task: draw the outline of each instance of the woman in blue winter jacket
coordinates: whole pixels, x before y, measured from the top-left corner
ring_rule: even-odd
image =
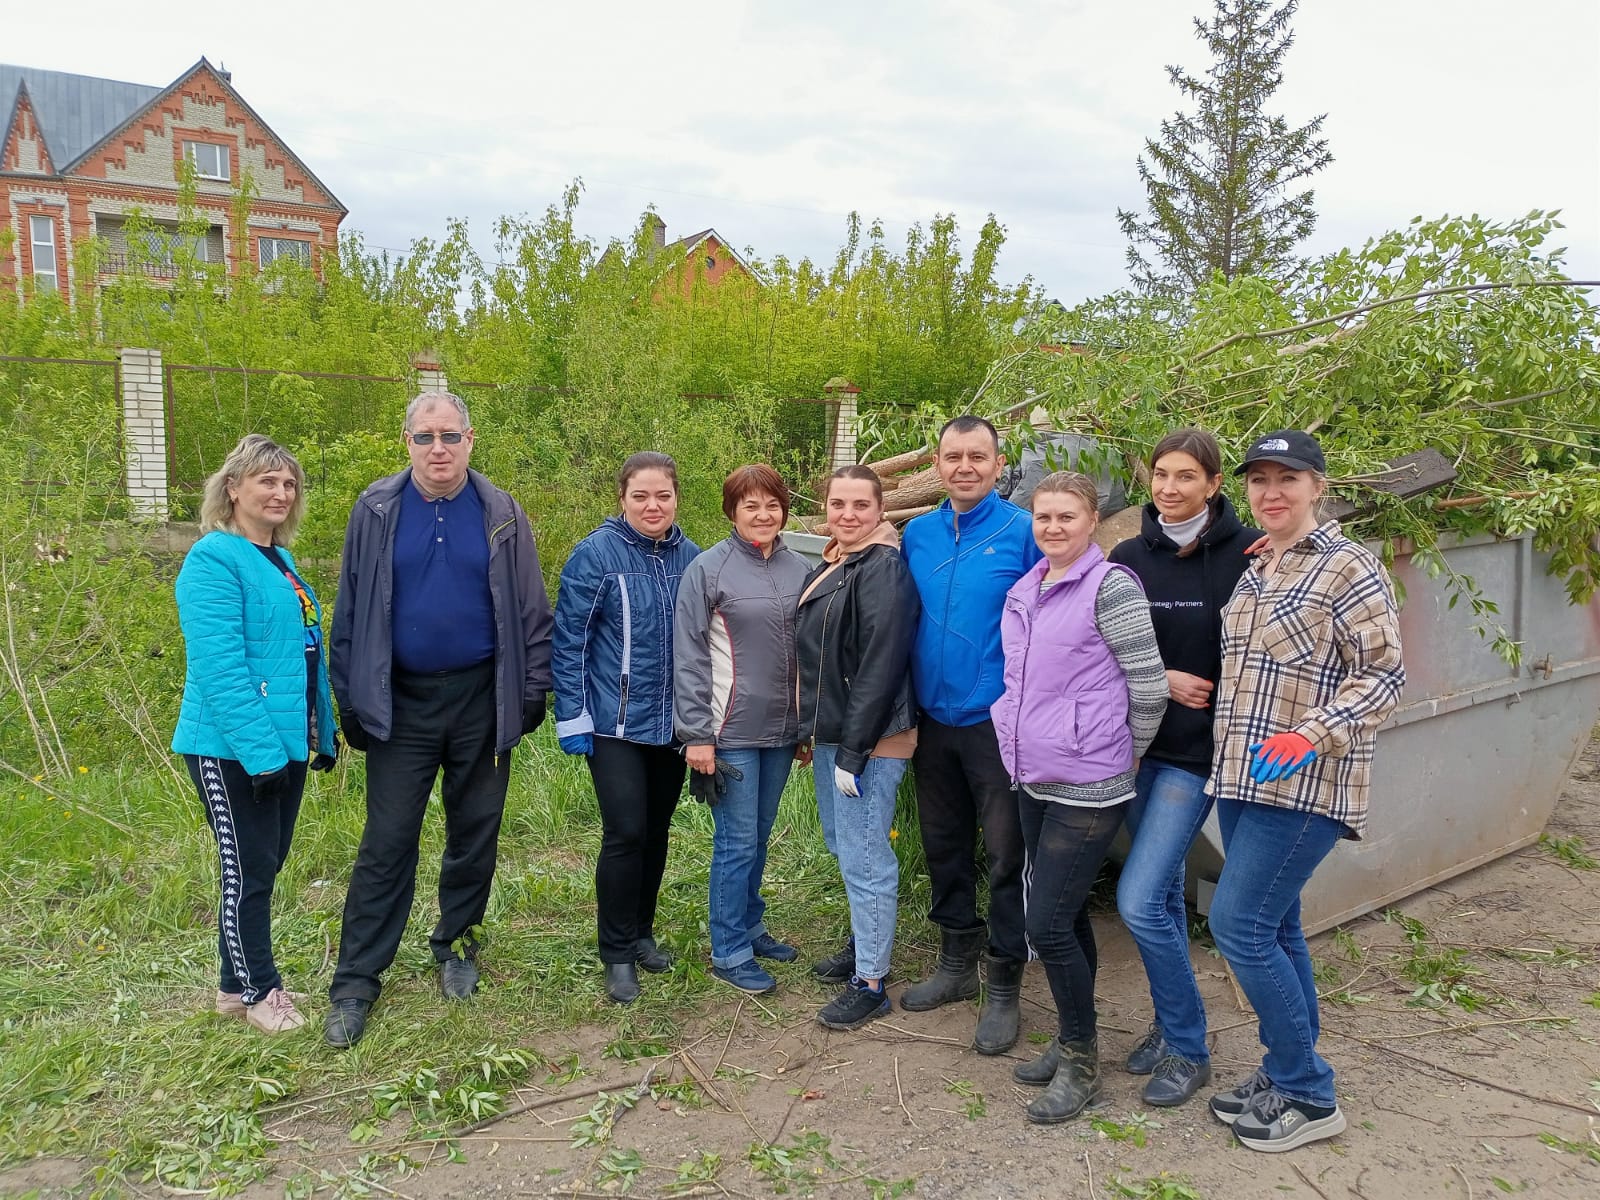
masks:
[[[221,894],[218,913],[220,976],[215,1009],[267,1033],[285,1032],[305,1024],[284,986],[272,953],[270,905],[276,878],[287,858],[308,770],[328,770],[335,764],[336,746],[319,605],[286,549],[305,511],[304,472],[293,456],[263,435],[244,437],[206,484],[199,518],[203,535],[186,557],[174,587],[187,658],[185,686],[172,750],[184,756],[218,846]]]
[[[673,613],[683,572],[700,551],[675,523],[679,495],[676,466],[671,456],[649,451],[630,455],[618,475],[620,515],[611,517],[575,547],[562,571],[552,648],[557,737],[563,752],[586,756],[602,820],[602,843],[595,872],[598,944],[608,996],[617,1003],[630,1004],[639,994],[637,971],[666,972],[672,960],[654,941],[654,919],[667,855],[669,826],[683,787],[685,764],[675,743],[673,723]]]

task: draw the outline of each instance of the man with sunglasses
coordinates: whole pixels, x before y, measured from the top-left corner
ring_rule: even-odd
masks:
[[[544,720],[551,679],[552,616],[527,515],[511,496],[468,467],[475,438],[464,401],[449,392],[426,392],[408,405],[403,432],[411,466],[370,485],[354,504],[347,530],[331,635],[330,676],[347,744],[367,753],[367,818],[344,907],[340,947],[323,1034],[330,1045],[345,1049],[360,1039],[381,986],[380,976],[393,962],[411,909],[423,816],[441,770],[446,842],[438,885],[440,916],[430,938],[442,992],[450,1000],[465,1000],[477,989],[479,936],[493,877],[512,748]]]

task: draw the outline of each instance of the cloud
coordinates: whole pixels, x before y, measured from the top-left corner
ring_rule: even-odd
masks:
[[[1166,80],[1165,65],[1207,66],[1191,20],[1210,11],[1204,0],[1031,4],[1016,0],[862,3],[822,0],[802,6],[708,0],[689,9],[619,2],[513,7],[473,0],[440,6],[361,0],[320,9],[312,35],[265,36],[253,9],[208,12],[200,42],[190,13],[145,13],[131,29],[123,4],[92,0],[68,9],[34,5],[11,17],[7,55],[38,66],[161,83],[204,53],[232,68],[236,86],[352,210],[347,223],[375,244],[405,248],[415,236],[440,237],[448,216],[468,216],[486,254],[498,214],[542,211],[574,176],[587,183],[578,223],[598,241],[625,235],[653,201],[675,234],[711,226],[764,257],[831,259],[851,210],[884,220],[895,242],[910,223],[952,210],[971,234],[992,211],[1010,230],[1001,277],[1032,276],[1067,303],[1120,286],[1125,274],[1115,209],[1142,203],[1134,159],[1181,99]],[[1302,6],[1276,107],[1296,123],[1323,112],[1336,164],[1313,180],[1322,220],[1310,250],[1362,241],[1419,214],[1479,211],[1506,219],[1538,206],[1565,208],[1574,271],[1600,271],[1600,118],[1593,87],[1600,68],[1600,9],[1590,0],[1542,0],[1509,17],[1493,0],[1346,0]]]

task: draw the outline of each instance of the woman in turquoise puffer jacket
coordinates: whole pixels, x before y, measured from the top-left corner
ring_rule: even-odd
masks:
[[[244,437],[206,484],[199,522],[204,535],[186,557],[174,588],[188,661],[183,699],[171,749],[184,756],[218,845],[221,892],[218,917],[221,968],[216,1008],[270,1034],[305,1024],[283,985],[272,955],[269,908],[276,878],[287,857],[308,770],[330,770],[337,752],[319,605],[285,548],[305,510],[303,470],[291,454],[264,436],[252,434]]]

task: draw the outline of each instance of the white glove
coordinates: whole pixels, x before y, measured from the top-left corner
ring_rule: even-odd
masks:
[[[834,784],[836,789],[840,794],[851,797],[860,797],[860,777],[852,774],[837,765],[834,770]]]

